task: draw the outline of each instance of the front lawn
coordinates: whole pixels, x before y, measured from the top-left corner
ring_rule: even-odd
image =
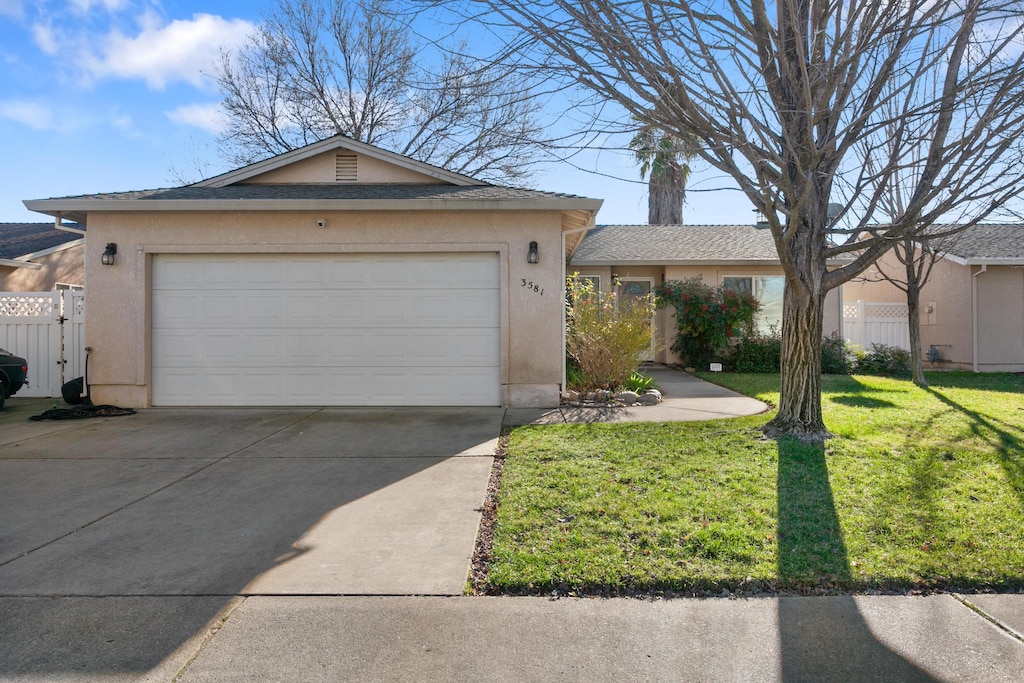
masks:
[[[772,415],[704,423],[559,425],[516,428],[509,436],[486,591],[602,593],[789,590],[1024,589],[1024,376],[949,373],[928,375],[932,386],[922,390],[910,382],[873,377],[825,376],[823,401],[826,423],[835,435],[822,449],[792,441],[765,441],[758,430]],[[775,404],[778,396],[778,377],[762,375],[715,375],[714,381]]]

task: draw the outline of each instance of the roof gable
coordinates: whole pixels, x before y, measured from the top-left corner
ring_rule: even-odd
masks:
[[[340,135],[195,183],[193,187],[222,187],[245,183],[362,183],[442,183],[460,186],[487,185],[468,176],[449,171]],[[337,181],[342,171],[339,155],[356,155],[357,174],[355,178]],[[358,177],[361,170],[363,177]]]

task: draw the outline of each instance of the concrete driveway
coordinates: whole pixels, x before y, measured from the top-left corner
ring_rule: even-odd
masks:
[[[503,411],[499,409],[153,409],[130,416],[62,422],[28,422],[25,418],[52,405],[52,400],[12,399],[0,420],[0,679],[30,674],[154,675],[158,680],[176,665],[171,654],[204,633],[240,595],[458,595],[463,591]]]

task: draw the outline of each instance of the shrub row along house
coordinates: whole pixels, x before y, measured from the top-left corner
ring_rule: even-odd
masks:
[[[83,259],[86,288],[85,345],[90,348],[88,379],[94,402],[126,406],[366,405],[381,406],[474,405],[547,407],[557,404],[564,382],[564,279],[568,271],[591,277],[604,292],[616,285],[626,295],[648,293],[657,283],[700,275],[706,281],[752,292],[763,304],[758,323],[763,330],[779,323],[783,274],[769,232],[752,226],[595,226],[602,200],[488,184],[339,136],[189,186],[25,201],[27,208],[54,217],[56,226],[88,233]],[[652,360],[672,362],[673,312],[656,312]],[[825,335],[842,328],[842,296],[836,291],[828,298]],[[982,281],[973,265],[966,265],[976,289]]]

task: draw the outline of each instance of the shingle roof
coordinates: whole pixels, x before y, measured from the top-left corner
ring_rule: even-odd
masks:
[[[947,253],[964,260],[981,259],[1024,259],[1024,224],[981,224],[967,229],[952,240],[952,245],[947,249]]]
[[[575,265],[650,264],[727,261],[762,261],[779,262],[771,231],[749,225],[604,225],[589,231],[569,263]]]
[[[50,200],[125,200],[216,201],[251,200],[444,200],[495,201],[549,199],[585,199],[574,195],[490,185],[458,186],[443,184],[326,184],[239,184],[220,187],[198,187],[194,186],[60,197]]]
[[[55,229],[52,223],[0,223],[0,258],[11,260],[63,245],[69,242],[81,239],[82,235]],[[68,227],[78,227],[73,224]]]

